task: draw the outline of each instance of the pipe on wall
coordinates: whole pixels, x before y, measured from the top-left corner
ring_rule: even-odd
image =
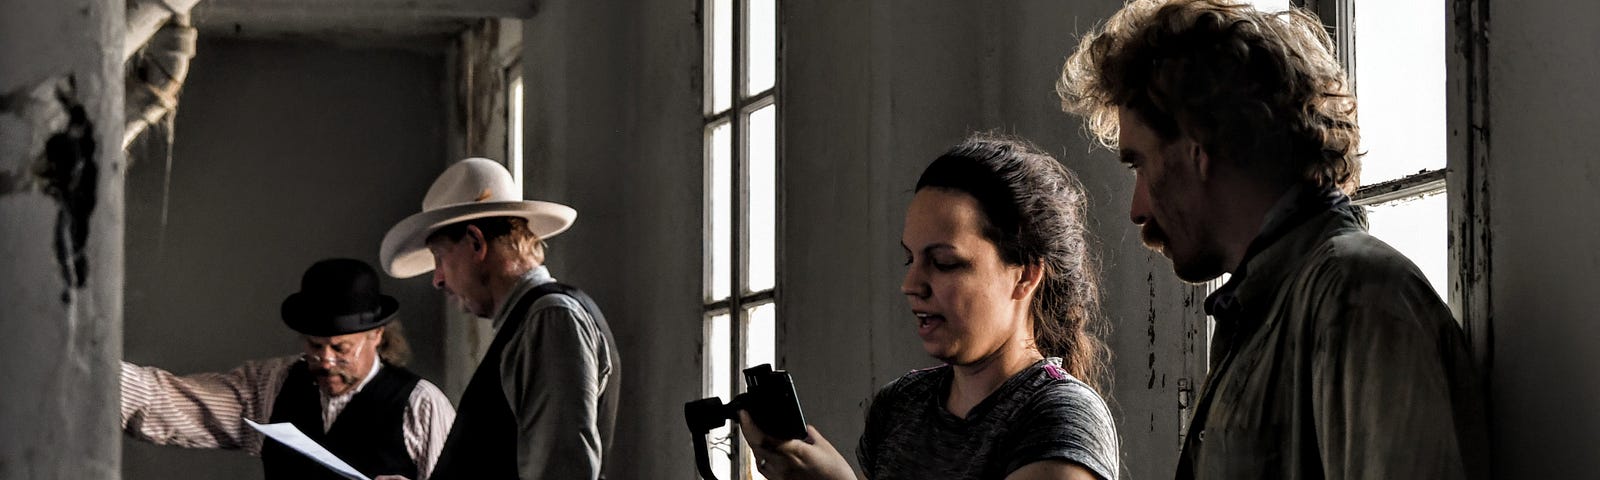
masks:
[[[133,0],[128,3],[126,15],[126,34],[121,58],[125,61],[129,59],[148,42],[173,16],[186,16],[200,0]]]
[[[187,14],[173,16],[171,21],[148,39],[148,43],[126,64],[125,89],[125,129],[121,147],[125,149],[150,126],[176,108],[179,93],[187,76],[190,62],[195,54],[197,31],[191,25]]]

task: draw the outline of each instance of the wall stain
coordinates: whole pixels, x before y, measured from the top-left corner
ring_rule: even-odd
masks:
[[[0,170],[0,196],[26,192],[30,190],[30,181],[27,175],[5,170]],[[20,117],[24,114],[24,107],[27,103],[28,93],[26,89],[20,89],[14,92],[0,93],[0,113],[14,114]]]
[[[62,277],[68,287],[62,294],[62,303],[71,303],[71,289],[83,287],[87,278],[89,263],[84,253],[90,228],[89,221],[96,204],[99,174],[96,159],[97,148],[93,123],[88,117],[86,108],[79,102],[75,79],[70,76],[56,91],[56,99],[69,114],[68,123],[46,141],[44,156],[34,164],[34,173],[43,183],[43,191],[57,202],[60,207],[57,217],[54,247]]]
[[[1156,385],[1157,370],[1156,365],[1156,293],[1153,272],[1147,274],[1148,297],[1147,328],[1147,334],[1149,351],[1147,368],[1148,370],[1147,389],[1154,389]]]
[[[27,183],[25,175],[18,175],[8,171],[0,170],[0,196],[4,196],[26,190]]]

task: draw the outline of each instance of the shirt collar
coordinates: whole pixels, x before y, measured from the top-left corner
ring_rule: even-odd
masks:
[[[1238,267],[1226,283],[1208,296],[1204,306],[1208,315],[1218,316],[1240,312],[1248,295],[1242,295],[1241,286],[1246,284],[1252,275],[1252,270],[1270,269],[1264,276],[1275,277],[1290,266],[1283,263],[1292,260],[1283,256],[1299,254],[1299,249],[1281,245],[1288,243],[1300,243],[1282,241],[1287,237],[1303,237],[1311,233],[1299,234],[1298,228],[1312,219],[1329,211],[1359,209],[1351,205],[1349,197],[1336,187],[1331,186],[1319,188],[1304,184],[1297,184],[1284,193],[1265,216],[1261,230],[1248,247]]]
[[[521,279],[502,303],[497,306],[492,325],[495,330],[499,329],[509,315],[511,310],[529,290],[545,284],[557,281],[549,272],[546,266],[541,265],[530,270],[522,275]]]
[[[358,392],[375,377],[382,365],[382,359],[375,358],[372,366],[366,376],[356,386],[351,392]]]

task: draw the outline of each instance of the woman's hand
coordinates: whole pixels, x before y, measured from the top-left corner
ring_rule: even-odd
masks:
[[[772,480],[856,480],[856,476],[846,459],[813,427],[807,426],[808,438],[803,440],[784,440],[767,437],[751,420],[747,412],[741,410],[739,414],[740,428],[743,436],[755,456],[758,470],[765,477]]]

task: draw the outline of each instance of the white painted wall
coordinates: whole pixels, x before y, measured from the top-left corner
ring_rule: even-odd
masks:
[[[1600,456],[1594,456],[1600,437],[1600,377],[1593,368],[1599,360],[1600,322],[1594,317],[1600,306],[1596,281],[1600,271],[1600,218],[1593,213],[1600,201],[1600,135],[1600,91],[1596,87],[1600,74],[1600,34],[1592,22],[1600,16],[1600,4],[1551,0],[1490,3],[1489,96],[1490,291],[1493,311],[1493,363],[1490,377],[1496,478],[1584,478],[1600,470]]]
[[[700,43],[696,23],[697,1],[557,1],[541,3],[539,13],[524,22],[523,66],[526,77],[526,154],[528,198],[565,202],[579,212],[573,229],[552,240],[547,263],[556,277],[588,291],[605,312],[619,346],[622,362],[621,411],[611,456],[606,459],[608,478],[691,478],[694,472],[682,404],[699,396],[701,263]]]

